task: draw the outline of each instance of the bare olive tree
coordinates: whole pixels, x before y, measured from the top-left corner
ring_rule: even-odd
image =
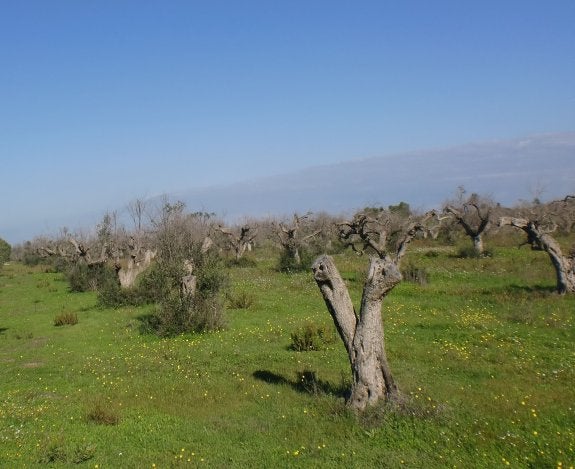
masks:
[[[554,217],[562,217],[564,213],[573,211],[575,204],[575,196],[569,195],[562,200],[550,202],[544,206],[540,205],[529,210],[523,210],[522,217],[515,217],[507,216],[499,218],[499,226],[510,226],[522,230],[527,236],[526,243],[534,250],[541,250],[547,253],[555,269],[557,281],[556,291],[560,294],[575,293],[575,248],[567,256],[562,252],[559,242],[550,234],[556,231],[557,227]]]
[[[312,238],[321,233],[321,229],[318,229],[310,233],[305,233],[304,229],[304,222],[309,219],[311,213],[302,216],[298,216],[297,213],[294,213],[291,225],[287,225],[281,222],[277,225],[276,233],[277,237],[287,259],[291,260],[297,266],[301,266],[301,258],[300,251],[305,244]],[[303,230],[305,234],[301,234]]]
[[[373,218],[363,213],[356,215],[353,220],[340,223],[340,236],[357,254],[370,253],[370,264],[364,287],[359,314],[356,313],[347,288],[332,258],[326,255],[318,257],[312,267],[314,277],[346,349],[351,368],[353,380],[348,405],[359,412],[381,400],[396,400],[401,396],[392,375],[386,354],[381,306],[384,298],[401,280],[400,262],[410,242],[419,234],[425,235],[431,230],[426,224],[435,216],[435,212],[429,212],[418,220],[412,220],[401,228],[392,226],[388,219],[380,218]]]
[[[453,217],[456,223],[462,227],[466,234],[472,241],[475,254],[479,257],[484,256],[485,252],[483,240],[483,235],[489,227],[491,220],[493,209],[495,204],[488,199],[473,193],[465,200],[462,198],[466,191],[461,187],[459,191],[458,201],[447,203],[444,207],[443,212]]]
[[[235,260],[238,261],[242,258],[246,250],[250,250],[253,242],[257,235],[257,228],[254,228],[248,225],[241,226],[238,230],[227,229],[220,225],[214,229],[226,237],[226,246],[230,251],[234,253]]]

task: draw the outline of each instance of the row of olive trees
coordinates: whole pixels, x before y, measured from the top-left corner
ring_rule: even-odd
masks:
[[[530,247],[546,251],[556,268],[559,293],[574,292],[573,255],[565,256],[551,233],[559,227],[566,231],[573,229],[574,196],[568,196],[561,201],[506,209],[474,194],[466,198],[462,190],[458,199],[445,204],[442,210],[416,215],[405,202],[385,209],[373,207],[360,211],[350,220],[344,221],[328,216],[294,215],[292,220],[266,220],[225,227],[209,213],[186,213],[184,204],[165,202],[153,212],[140,202],[133,209],[134,231],[119,227],[114,215],[107,215],[98,226],[94,236],[82,238],[66,233],[59,239],[37,248],[46,257],[57,257],[73,264],[98,271],[112,266],[116,276],[113,293],[141,284],[159,306],[149,323],[162,334],[172,334],[189,330],[202,330],[220,327],[222,323],[221,292],[226,282],[220,254],[227,249],[237,261],[260,243],[275,239],[285,257],[291,262],[290,269],[305,265],[302,253],[315,243],[317,249],[328,250],[350,246],[357,254],[370,254],[370,265],[358,314],[353,306],[348,291],[331,257],[324,255],[317,258],[312,267],[315,278],[347,351],[353,378],[349,405],[360,410],[382,399],[397,399],[400,395],[392,376],[385,352],[381,307],[382,301],[402,278],[400,264],[410,243],[417,236],[437,237],[461,226],[479,256],[484,254],[483,235],[491,228],[509,226],[525,231]]]

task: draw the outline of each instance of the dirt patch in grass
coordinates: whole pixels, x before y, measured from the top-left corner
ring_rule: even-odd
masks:
[[[22,364],[22,367],[25,368],[38,368],[44,365],[44,363],[40,362],[29,362]]]

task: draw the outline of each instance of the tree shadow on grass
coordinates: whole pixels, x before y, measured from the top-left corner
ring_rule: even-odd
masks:
[[[1,334],[8,330],[8,328],[0,328],[0,334]]]
[[[542,285],[529,285],[531,286],[513,284],[508,286],[508,291],[513,292],[518,292],[533,293],[537,294],[544,295],[552,294],[557,292],[556,286]]]
[[[513,297],[548,297],[556,294],[557,292],[556,286],[546,285],[525,285],[511,284],[497,287],[487,288],[481,290],[481,293],[485,295],[501,294],[505,295],[509,295]]]
[[[294,381],[283,376],[267,370],[258,370],[253,373],[254,378],[269,384],[280,385],[289,385],[295,390],[299,392],[313,395],[324,394],[347,398],[349,394],[349,385],[345,383],[335,384],[318,378],[315,371],[307,370],[297,372]]]

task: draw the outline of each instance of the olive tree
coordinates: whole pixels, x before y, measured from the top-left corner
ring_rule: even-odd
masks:
[[[485,255],[483,239],[483,235],[489,227],[495,205],[491,200],[474,193],[470,195],[466,200],[463,197],[466,191],[460,186],[456,201],[446,203],[443,209],[444,213],[454,218],[455,222],[462,228],[467,236],[471,239],[475,256],[480,257]]]
[[[352,386],[347,405],[359,411],[382,400],[396,400],[401,396],[392,374],[386,355],[383,322],[381,308],[383,300],[402,279],[400,263],[410,242],[419,234],[425,234],[429,232],[428,222],[436,215],[431,211],[418,219],[413,219],[401,226],[393,226],[390,218],[373,218],[363,213],[357,214],[354,219],[339,224],[341,238],[358,254],[369,253],[370,261],[367,277],[364,286],[359,315],[355,310],[347,288],[332,258],[326,254],[318,257],[312,265],[313,274],[333,321],[346,349],[352,371]]]
[[[276,234],[282,249],[282,256],[280,262],[280,270],[300,269],[302,265],[301,251],[311,239],[321,233],[321,229],[310,232],[310,217],[311,213],[301,216],[294,213],[291,224],[281,222],[276,225]]]
[[[553,218],[558,217],[564,217],[566,212],[572,212],[575,208],[575,196],[569,195],[562,200],[554,201],[544,205],[538,205],[528,210],[518,211],[518,217],[509,216],[499,217],[499,226],[510,226],[523,231],[527,236],[526,243],[534,250],[542,250],[548,254],[556,273],[556,289],[559,294],[575,293],[575,248],[568,254],[564,254],[558,241],[550,234],[557,230],[557,224]]]
[[[253,242],[257,235],[257,228],[247,225],[242,226],[235,230],[229,229],[219,225],[214,229],[225,237],[225,244],[227,249],[233,252],[235,260],[238,261],[242,258],[246,250],[250,250]]]

